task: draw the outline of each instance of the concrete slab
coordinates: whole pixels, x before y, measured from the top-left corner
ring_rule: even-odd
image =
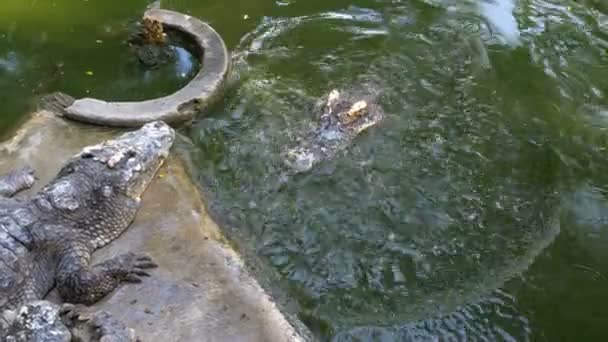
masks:
[[[227,245],[218,226],[208,215],[199,193],[187,174],[183,163],[174,155],[168,161],[143,197],[143,205],[133,225],[121,237],[93,255],[96,262],[127,251],[137,251],[149,253],[159,265],[143,283],[125,285],[91,309],[104,309],[114,314],[132,328],[143,341],[301,341],[305,340],[293,327],[251,275],[246,272],[240,256]],[[36,169],[39,180],[32,192],[38,190],[52,178],[66,159],[86,145],[96,143],[117,133],[117,130],[94,128],[63,120],[51,113],[42,111],[33,116],[12,139],[0,145],[0,173],[27,163]]]

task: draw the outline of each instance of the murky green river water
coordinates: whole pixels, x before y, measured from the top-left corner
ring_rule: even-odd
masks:
[[[222,34],[233,53],[237,78],[224,100],[185,131],[195,143],[190,152],[215,214],[224,221],[226,232],[245,254],[253,253],[282,280],[277,286],[298,302],[298,315],[319,338],[340,341],[449,341],[453,340],[558,341],[603,341],[608,335],[608,160],[606,156],[608,117],[608,5],[600,1],[529,0],[460,1],[452,0],[369,0],[217,1],[174,0],[163,4],[207,20]],[[0,125],[6,133],[32,106],[35,96],[60,89],[78,97],[90,95],[110,99],[137,99],[165,94],[185,83],[196,67],[186,52],[174,64],[155,71],[141,69],[123,42],[147,1],[29,1],[6,0],[0,4]],[[388,117],[355,140],[350,148],[307,173],[285,179],[281,152],[315,121],[314,101],[334,88],[378,93]]]

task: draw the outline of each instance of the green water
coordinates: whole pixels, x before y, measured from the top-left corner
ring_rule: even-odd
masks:
[[[0,117],[0,126],[5,130],[13,127],[25,113],[35,108],[35,98],[53,91],[63,91],[78,98],[90,96],[107,99],[122,100],[134,100],[160,96],[169,93],[185,84],[197,70],[192,56],[184,50],[180,62],[152,72],[141,67],[132,51],[127,48],[126,41],[146,6],[148,1],[126,1],[117,6],[118,2],[98,1],[11,1],[0,2],[0,90],[2,102],[2,113]]]
[[[163,5],[206,19],[222,34],[234,55],[236,79],[223,101],[185,131],[196,144],[190,151],[213,211],[224,223],[225,232],[245,254],[253,253],[283,281],[275,284],[297,301],[299,316],[319,338],[340,341],[449,341],[453,340],[558,341],[603,341],[608,335],[608,186],[606,149],[608,120],[608,5],[599,1],[530,0],[493,2],[444,0],[206,1],[167,1]],[[107,98],[141,98],[165,93],[186,82],[178,67],[149,72],[139,69],[121,42],[146,1],[66,1],[44,2],[7,0],[0,5],[0,96],[4,96],[1,126],[8,127],[24,114],[35,95],[56,90]],[[281,153],[315,122],[314,104],[318,98],[334,88],[378,93],[387,119],[358,137],[349,149],[307,173],[285,179]]]

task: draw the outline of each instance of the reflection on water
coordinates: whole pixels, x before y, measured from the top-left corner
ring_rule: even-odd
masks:
[[[5,58],[0,57],[0,68],[9,73],[13,73],[17,71],[18,69],[18,64],[16,52],[10,51],[6,54]]]
[[[515,5],[513,0],[482,0],[479,4],[481,14],[488,20],[490,24],[509,44],[516,45],[519,43],[520,35],[517,22],[513,12]]]
[[[195,70],[195,62],[193,61],[193,57],[191,53],[183,48],[179,47],[175,47],[176,52],[177,56],[177,61],[175,64],[175,74],[180,76],[180,77],[184,78],[188,75],[192,75]]]
[[[130,78],[129,79],[132,83],[131,87],[136,88],[141,80],[147,87],[154,86],[166,80],[167,74],[176,79],[181,79],[183,83],[189,81],[198,71],[197,57],[193,53],[182,47],[173,45],[169,45],[169,49],[171,50],[171,61],[167,64],[163,65],[159,68],[143,70],[142,80]]]

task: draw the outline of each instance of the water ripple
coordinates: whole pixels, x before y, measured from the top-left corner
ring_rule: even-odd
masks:
[[[351,7],[303,16],[266,18],[240,41],[235,57],[240,83],[228,96],[226,108],[198,123],[192,131],[199,135],[200,167],[221,186],[216,191],[218,202],[226,205],[223,212],[254,247],[286,280],[301,305],[300,314],[311,326],[329,327],[318,334],[341,340],[530,340],[533,333],[526,313],[521,312],[516,298],[498,289],[515,276],[524,274],[539,254],[560,235],[563,199],[571,185],[570,172],[583,172],[590,159],[600,164],[599,151],[584,146],[595,146],[601,135],[591,133],[604,109],[602,98],[605,79],[592,74],[608,75],[601,62],[606,59],[588,12],[563,8],[555,2],[540,1],[516,2],[505,1],[479,3],[379,1],[383,6]],[[284,180],[280,152],[316,123],[315,101],[336,86],[352,92],[376,92],[388,116],[384,122],[360,136],[350,148],[306,174]]]

